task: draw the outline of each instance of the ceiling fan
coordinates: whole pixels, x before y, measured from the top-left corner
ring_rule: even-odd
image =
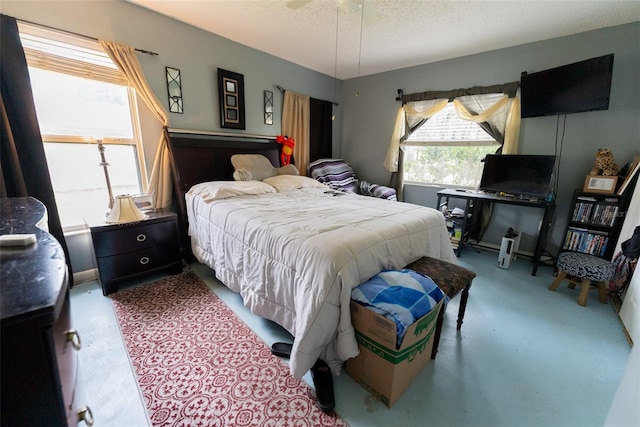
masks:
[[[335,0],[338,7],[346,14],[362,14],[362,17],[364,24],[370,24],[376,22],[379,18],[376,6],[373,0]],[[285,4],[291,9],[299,9],[316,0],[290,0]]]

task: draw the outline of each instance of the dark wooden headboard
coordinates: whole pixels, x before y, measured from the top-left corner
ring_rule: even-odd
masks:
[[[210,181],[233,180],[234,169],[231,163],[231,156],[235,154],[261,154],[268,158],[275,167],[280,167],[280,150],[282,145],[275,142],[275,137],[247,136],[239,134],[226,134],[211,132],[202,132],[173,129],[165,129],[171,156],[171,167],[174,193],[178,214],[183,252],[187,258],[191,258],[189,238],[187,234],[188,224],[185,202],[185,194],[194,184]]]

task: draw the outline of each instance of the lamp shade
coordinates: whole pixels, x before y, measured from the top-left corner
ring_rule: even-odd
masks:
[[[132,196],[128,195],[119,195],[115,198],[113,207],[106,220],[107,223],[124,223],[140,221],[146,218],[146,215],[140,211],[134,202]]]

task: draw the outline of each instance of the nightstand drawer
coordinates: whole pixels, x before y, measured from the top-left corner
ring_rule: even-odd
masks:
[[[159,245],[171,245],[178,248],[176,221],[170,220],[168,221],[151,223],[132,227],[113,227],[107,231],[93,234],[93,242],[96,255],[99,258],[132,252],[153,247]]]
[[[129,253],[105,257],[98,258],[98,264],[101,281],[108,282],[128,276],[166,267],[172,264],[177,264],[181,263],[181,259],[178,246],[174,244],[170,246],[163,245]]]

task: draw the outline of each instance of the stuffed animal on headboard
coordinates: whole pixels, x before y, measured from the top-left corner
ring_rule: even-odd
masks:
[[[614,160],[613,154],[607,149],[599,148],[596,154],[596,159],[589,175],[617,176],[618,172],[618,167]]]
[[[295,145],[294,139],[282,135],[278,135],[275,141],[283,145],[280,158],[281,160],[281,165],[284,166],[289,165],[291,161],[291,157],[293,153],[293,149]]]

